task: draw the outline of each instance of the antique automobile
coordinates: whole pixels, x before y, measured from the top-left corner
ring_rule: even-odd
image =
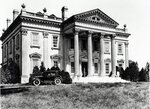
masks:
[[[52,84],[58,85],[62,83],[68,84],[72,83],[72,79],[70,77],[69,73],[62,70],[63,71],[57,70],[46,70],[48,71],[41,72],[41,71],[31,74],[30,73],[29,83],[33,84],[35,86],[39,86],[40,84],[49,83],[54,83]]]

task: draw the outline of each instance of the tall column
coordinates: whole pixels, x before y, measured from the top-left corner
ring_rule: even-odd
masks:
[[[79,35],[79,30],[75,30],[74,33],[74,54],[75,68],[75,72],[74,76],[80,76],[79,63],[79,38],[78,33]]]
[[[48,59],[48,33],[47,32],[43,32],[43,57],[44,65],[46,68],[47,69],[49,64],[48,63],[49,59],[48,61],[49,57]]]
[[[104,67],[104,34],[101,33],[100,36],[100,50],[99,54],[100,58],[100,69],[99,76],[105,76]]]
[[[128,61],[129,59],[128,48],[128,44],[130,43],[126,42],[125,43],[125,67],[126,69],[129,65]]]
[[[89,31],[88,36],[88,76],[91,76],[92,74],[92,31]]]
[[[111,64],[112,72],[112,76],[116,76],[116,51],[115,48],[116,50],[115,43],[115,35],[111,35]]]

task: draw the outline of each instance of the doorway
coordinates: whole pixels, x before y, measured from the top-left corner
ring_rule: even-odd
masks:
[[[88,74],[88,66],[87,62],[82,62],[82,77],[86,77]]]

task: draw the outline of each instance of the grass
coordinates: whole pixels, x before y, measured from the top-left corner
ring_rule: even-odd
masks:
[[[1,108],[4,109],[146,109],[150,108],[148,102],[149,104],[149,93],[148,89],[149,83],[100,83],[98,84],[79,84],[61,85],[57,86],[53,85],[48,85],[36,87],[27,88],[26,90],[22,90],[22,92],[15,93],[3,94],[1,96]]]

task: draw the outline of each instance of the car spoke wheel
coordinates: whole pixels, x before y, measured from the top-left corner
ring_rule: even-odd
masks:
[[[41,83],[40,79],[36,79],[34,80],[33,81],[33,85],[35,86],[39,86]]]
[[[61,83],[61,79],[59,78],[55,78],[54,82],[55,84],[56,85],[62,84]]]

